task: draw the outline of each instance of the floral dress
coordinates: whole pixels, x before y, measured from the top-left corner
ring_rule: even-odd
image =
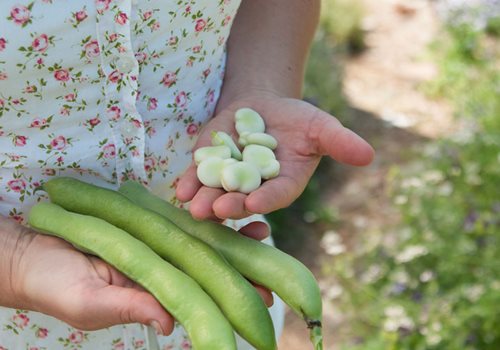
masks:
[[[71,176],[114,189],[125,179],[135,179],[147,185],[157,194],[175,203],[174,190],[178,177],[191,162],[191,151],[200,129],[212,115],[220,92],[225,65],[225,46],[233,19],[239,6],[238,0],[3,0],[0,5],[0,214],[24,224],[30,207],[38,201],[47,199],[43,192],[34,190],[44,181],[56,176]],[[106,349],[190,349],[191,345],[181,326],[177,325],[173,334],[167,337],[152,336],[149,328],[134,324],[119,326],[92,332],[81,331],[51,317],[39,313],[0,307],[0,350],[71,349],[95,350]],[[279,300],[271,310],[279,333],[283,319],[282,304]],[[245,344],[239,349],[250,349]]]

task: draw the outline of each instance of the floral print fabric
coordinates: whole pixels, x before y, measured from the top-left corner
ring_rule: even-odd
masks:
[[[225,57],[224,47],[238,4],[237,0],[227,0],[218,2],[189,0],[164,3],[160,0],[83,0],[75,1],[53,0],[23,1],[3,0],[0,21],[0,145],[1,213],[22,222],[30,205],[39,198],[33,192],[40,182],[52,176],[66,175],[83,176],[111,187],[126,179],[137,179],[164,193],[171,192],[168,187],[175,184],[175,178],[190,160],[189,153],[201,126],[212,114],[221,85]]]
[[[135,179],[147,185],[156,193],[174,202],[174,189],[178,177],[191,162],[191,149],[202,125],[212,116],[221,87],[225,61],[225,46],[231,25],[239,5],[239,0],[183,0],[175,1],[153,0],[2,0],[0,7],[0,214],[24,224],[30,207],[38,201],[46,199],[42,191],[35,191],[40,184],[54,176],[71,176],[114,189],[125,179]],[[152,347],[145,328],[138,325],[125,325],[94,332],[84,332],[73,328],[53,318],[37,313],[0,307],[0,350],[34,349],[147,349]],[[171,337],[160,337],[161,349],[191,349],[189,341],[181,326],[177,326]]]

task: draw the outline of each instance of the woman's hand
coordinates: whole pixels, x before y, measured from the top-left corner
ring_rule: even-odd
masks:
[[[179,181],[176,193],[178,199],[185,202],[190,201],[190,210],[194,218],[202,219],[213,218],[224,219],[228,218],[239,219],[254,213],[268,213],[288,206],[301,194],[319,163],[321,156],[327,155],[342,163],[359,166],[366,165],[372,161],[374,154],[372,147],[360,137],[350,130],[342,126],[337,119],[310,104],[300,100],[269,95],[239,99],[220,111],[203,129],[195,148],[210,145],[210,133],[214,130],[227,132],[237,140],[237,134],[234,128],[234,112],[241,107],[249,107],[260,113],[266,124],[266,132],[274,136],[278,141],[276,156],[281,165],[280,175],[273,179],[265,181],[260,188],[248,195],[234,192],[227,193],[223,190],[205,187],[198,181],[194,162]]]
[[[32,235],[30,242],[23,250],[21,258],[17,256],[12,275],[13,289],[17,295],[19,304],[15,307],[41,312],[59,319],[78,329],[87,330],[96,330],[119,324],[136,323],[151,325],[161,334],[172,333],[174,321],[154,297],[137,284],[97,257],[82,253],[61,239],[36,233],[30,230],[27,234]]]
[[[61,239],[41,234],[6,219],[0,218],[0,237],[17,237],[17,243],[9,244],[9,248],[5,255],[9,255],[10,267],[4,270],[9,276],[2,276],[2,282],[9,285],[8,291],[9,297],[2,301],[4,306],[41,312],[61,320],[76,328],[83,330],[95,330],[126,323],[139,323],[152,326],[161,334],[168,335],[173,331],[174,319],[159,303],[156,299],[143,288],[97,257],[85,254],[77,250],[73,246]],[[241,229],[241,233],[256,239],[263,239],[270,234],[266,224],[254,222]],[[272,294],[261,286],[255,286],[268,306],[272,305]]]

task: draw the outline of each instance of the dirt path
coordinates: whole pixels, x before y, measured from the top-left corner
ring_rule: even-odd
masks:
[[[428,60],[428,47],[439,29],[437,20],[429,2],[422,0],[364,0],[367,16],[364,24],[368,32],[366,39],[367,48],[364,53],[346,62],[345,72],[344,91],[351,106],[350,127],[368,140],[375,147],[377,154],[374,164],[365,168],[352,168],[325,161],[319,169],[320,180],[327,189],[320,199],[324,205],[337,208],[340,224],[334,228],[339,233],[347,247],[356,243],[356,238],[376,232],[383,232],[399,221],[398,213],[388,194],[388,173],[393,166],[404,166],[423,145],[433,139],[453,132],[457,127],[453,124],[451,109],[442,101],[435,101],[427,97],[420,88],[424,82],[435,78],[438,69]],[[335,300],[324,300],[325,350],[336,350],[336,339],[354,336],[335,306]],[[322,232],[310,232],[304,242],[296,250],[292,247],[289,252],[299,257],[315,272],[316,276],[321,276],[320,265],[326,261],[334,263],[334,259],[323,252],[319,246],[319,239]],[[289,312],[287,316],[285,330],[279,345],[279,350],[300,350],[313,349],[308,342],[308,334],[302,321]],[[326,278],[320,277],[320,283],[328,284]]]
[[[407,128],[418,134],[433,138],[448,134],[455,130],[450,109],[444,102],[431,100],[422,93],[422,84],[436,77],[437,70],[434,64],[430,62],[428,49],[439,30],[439,24],[430,2],[419,0],[408,1],[400,0],[386,0],[372,1],[364,0],[367,15],[364,25],[369,31],[366,37],[367,51],[358,57],[347,61],[344,84],[344,91],[353,106],[372,113],[397,127]]]

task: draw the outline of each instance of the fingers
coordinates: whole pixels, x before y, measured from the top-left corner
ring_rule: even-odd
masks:
[[[176,189],[176,197],[182,202],[187,202],[193,199],[193,198],[197,192],[202,186],[201,182],[198,180],[196,172],[196,166],[193,161],[190,166],[179,180]],[[211,145],[211,132],[215,130],[218,131],[224,131],[231,135],[235,133],[232,116],[231,118],[218,116],[212,119],[203,129],[200,134],[196,143],[193,148],[193,151],[201,147]]]
[[[241,219],[249,216],[253,214],[266,214],[286,206],[293,202],[303,189],[302,185],[299,186],[297,180],[291,177],[283,175],[263,183],[260,188],[248,195],[236,192],[225,192],[224,190],[205,187],[200,188],[190,203],[190,212],[194,219],[201,220],[208,219],[218,221],[229,219]]]
[[[206,219],[219,220],[223,220],[228,218],[237,219],[243,218],[251,215],[244,209],[244,200],[246,195],[239,193],[227,193],[221,189],[209,188],[202,185],[197,177],[196,171],[196,167],[193,163],[179,180],[176,190],[176,198],[183,202],[191,201],[189,209],[194,218],[200,220]]]
[[[92,255],[88,255],[87,257],[96,271],[100,278],[108,284],[123,287],[129,288],[133,288],[139,291],[146,291],[143,287],[130,279],[128,277],[118,270],[102,260],[101,258]]]
[[[168,313],[165,310],[153,296],[146,292],[130,288],[126,288],[110,285],[99,290],[88,303],[86,312],[87,316],[94,316],[94,320],[98,320],[102,323],[101,328],[108,327],[114,325],[132,323],[139,323],[155,327],[158,332],[164,335],[168,335],[173,331],[174,323],[173,317]]]
[[[161,334],[167,335],[173,331],[174,319],[153,296],[138,284],[127,278],[124,274],[95,256],[88,256],[89,261],[97,273],[98,277],[87,280],[73,292],[69,291],[56,303],[60,306],[52,308],[61,310],[54,315],[76,328],[84,330],[95,330],[126,323],[139,323],[153,326]]]
[[[202,186],[201,182],[198,180],[196,166],[193,162],[190,166],[179,180],[176,189],[176,197],[182,202],[186,202],[192,200],[196,193]]]
[[[236,219],[240,219],[252,215],[248,212],[247,212],[244,205],[246,196],[245,194],[237,192],[231,192],[227,193],[223,192],[224,194],[215,200],[212,207],[215,214],[218,218],[223,219],[227,218]]]
[[[226,192],[221,189],[211,188],[202,186],[197,192],[191,202],[189,209],[194,219],[201,220],[206,219],[219,220],[219,218],[214,214],[213,207],[214,202],[222,195]]]
[[[271,291],[270,291],[264,287],[257,284],[253,282],[250,283],[255,287],[255,288],[262,298],[267,307],[271,307],[272,306],[274,302],[273,297]]]
[[[337,119],[322,111],[318,111],[314,118],[311,121],[308,132],[309,136],[316,148],[316,154],[323,155],[328,155],[339,162],[351,165],[362,166],[370,164],[374,157],[374,150],[367,142],[351,130],[344,127]]]
[[[270,229],[269,225],[263,222],[257,221],[255,221],[241,228],[239,231],[242,234],[253,239],[261,241],[262,240],[266,238],[270,235]]]
[[[245,201],[245,207],[249,212],[256,213],[266,214],[284,207],[293,202],[302,191],[303,187],[298,185],[296,180],[291,177],[283,175],[267,181],[262,184],[260,188],[248,195]]]
[[[245,194],[233,192],[227,193],[221,189],[210,188],[202,186],[197,192],[190,203],[189,209],[194,219],[201,220],[208,219],[216,221],[220,221],[228,218],[235,219],[240,219],[252,215],[244,208],[244,203],[246,196]]]

